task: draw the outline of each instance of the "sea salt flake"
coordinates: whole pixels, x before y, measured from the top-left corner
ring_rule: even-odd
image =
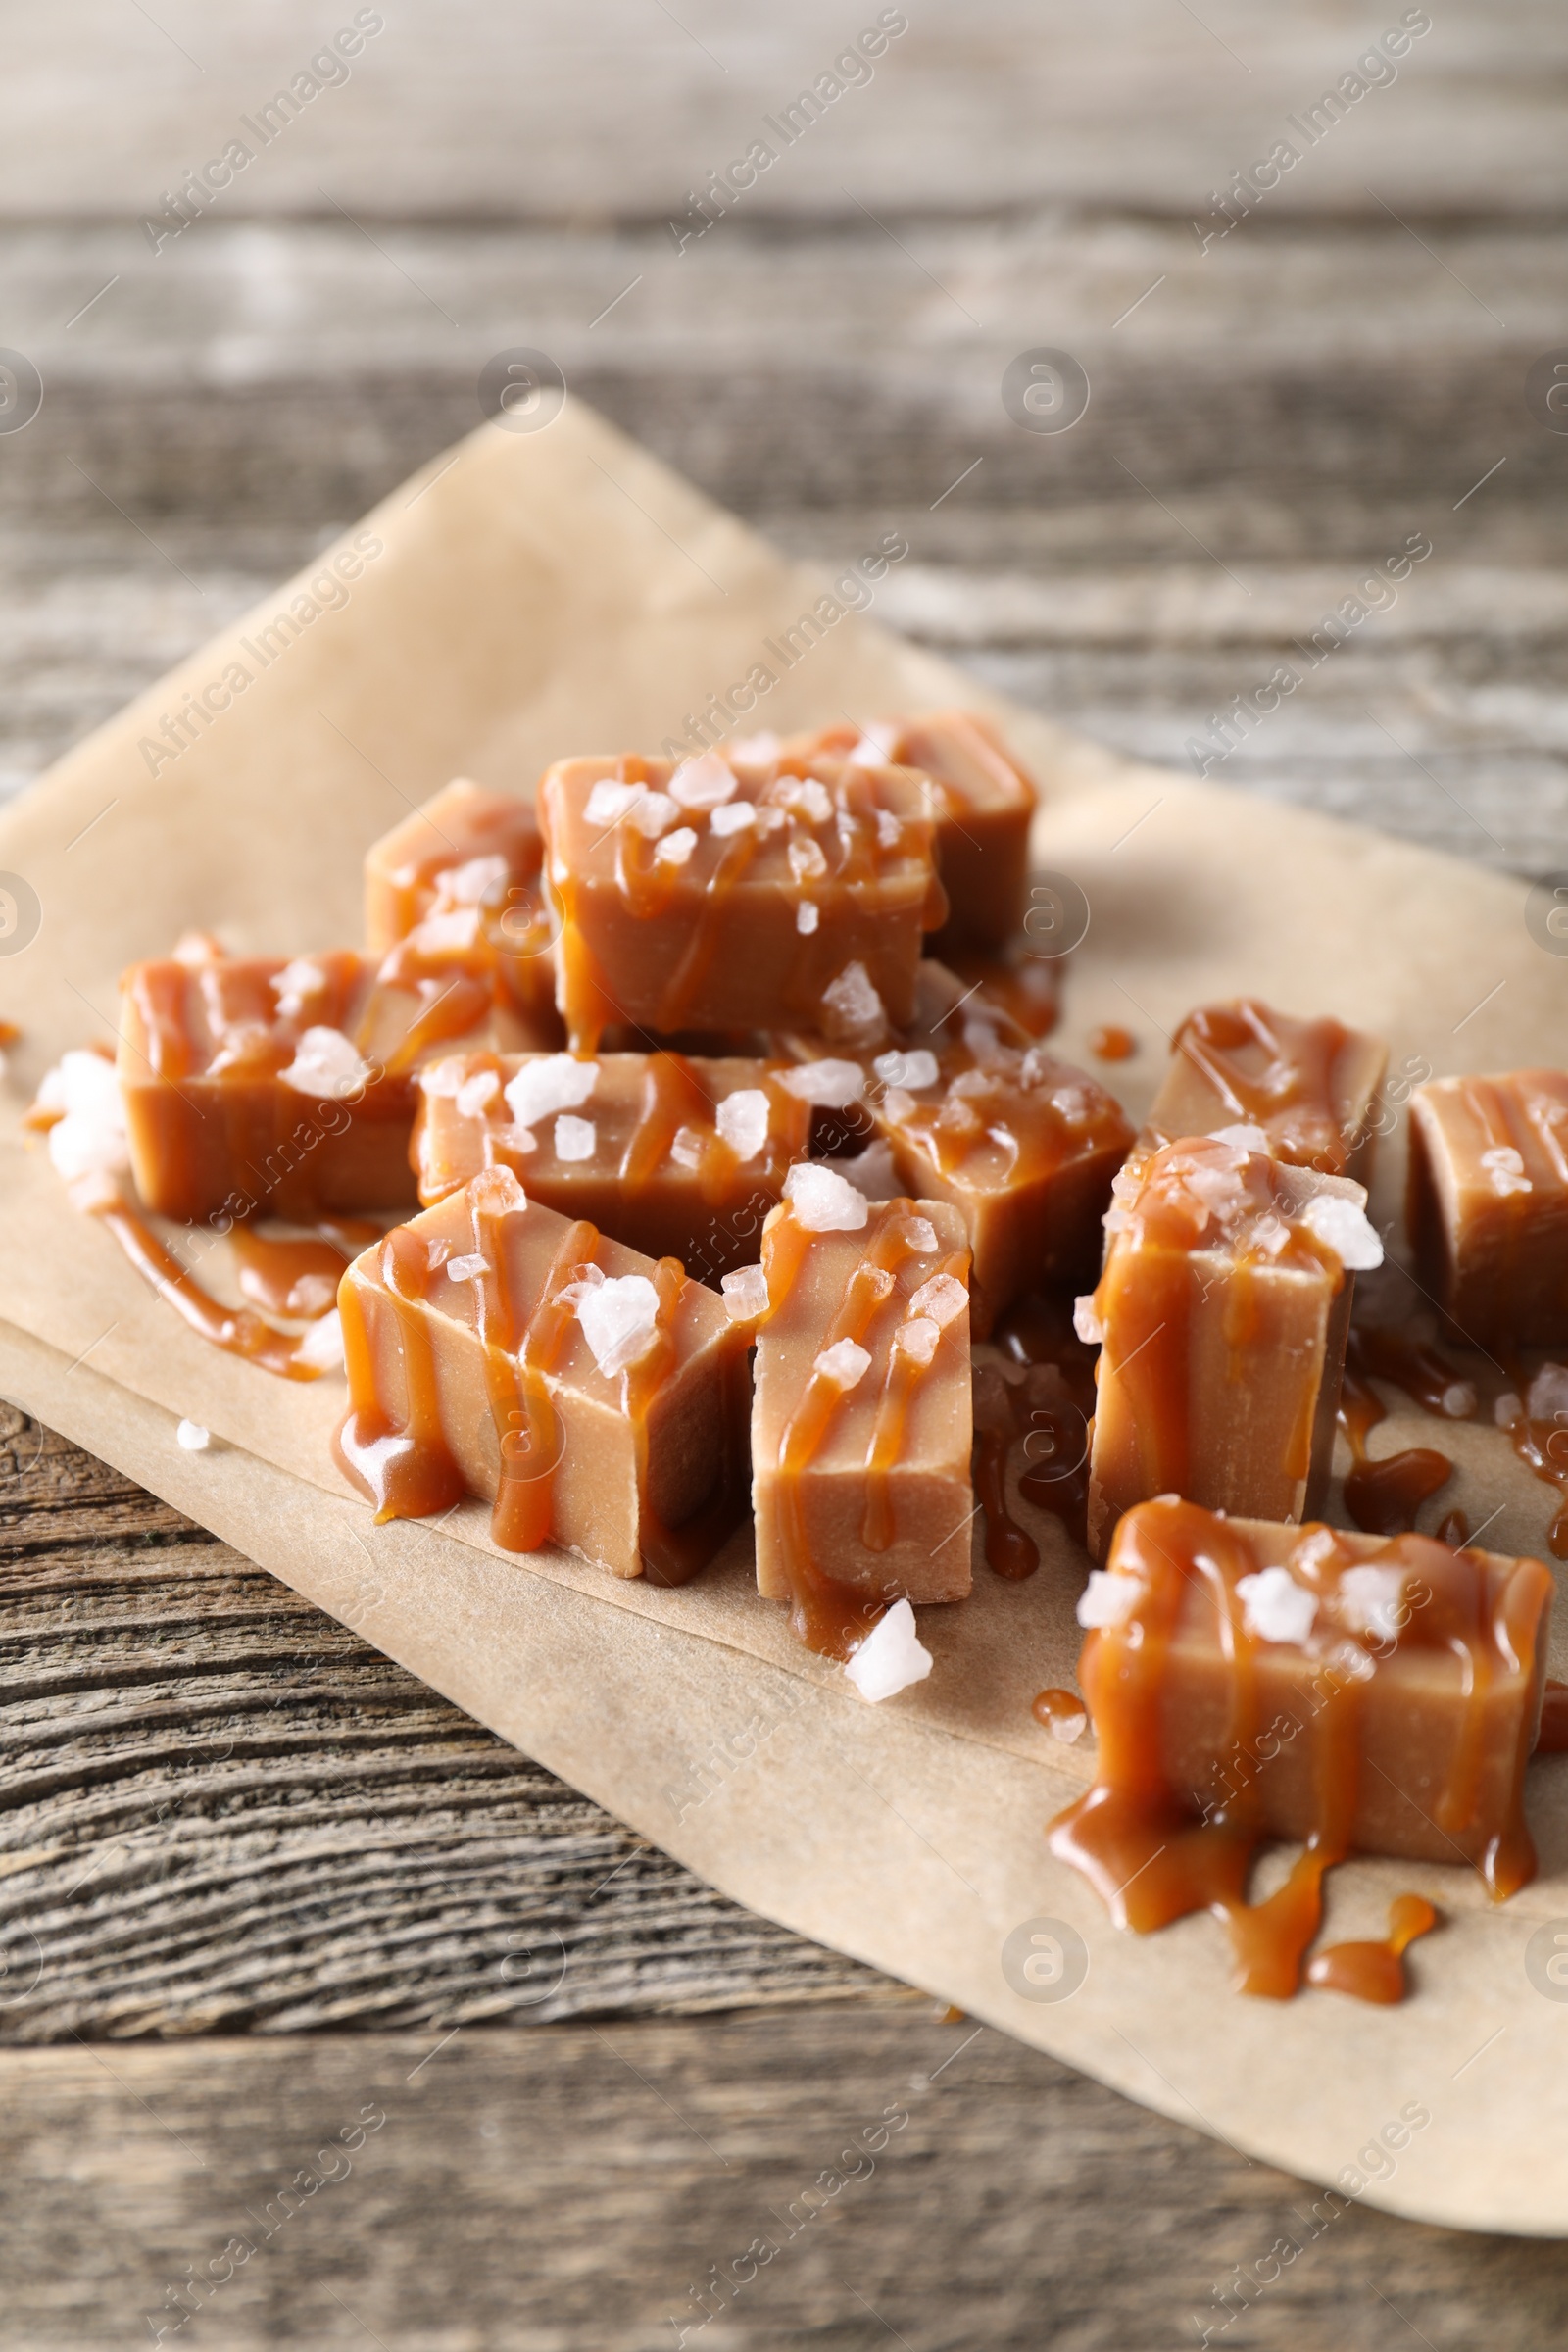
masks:
[[[769,1098],[762,1089],[740,1089],[725,1097],[716,1106],[715,1121],[716,1132],[743,1165],[760,1155],[767,1142],[770,1120]]]
[[[482,910],[476,906],[437,908],[425,916],[410,934],[410,939],[418,950],[428,954],[460,953],[475,946],[481,936]]]
[[[886,1086],[919,1091],[937,1085],[940,1072],[936,1055],[927,1049],[890,1051],[877,1056],[872,1063],[874,1073]]]
[[[788,847],[788,862],[794,878],[799,882],[822,878],[827,873],[827,858],[819,843],[810,835],[792,837]]]
[[[655,853],[655,863],[680,867],[688,863],[698,844],[698,835],[691,826],[683,826],[667,834],[661,840]]]
[[[885,1095],[882,1107],[885,1115],[894,1125],[904,1125],[920,1106],[912,1094],[901,1087],[891,1087]]]
[[[851,1339],[845,1338],[818,1352],[813,1361],[813,1370],[845,1392],[854,1390],[864,1377],[872,1363],[871,1353]]]
[[[430,1238],[426,1243],[426,1253],[428,1270],[432,1272],[439,1271],[449,1260],[453,1254],[452,1244],[444,1239]]]
[[[934,1320],[940,1328],[945,1328],[966,1312],[969,1302],[969,1294],[963,1283],[950,1274],[940,1273],[928,1278],[911,1296],[908,1306],[909,1315]]]
[[[295,1360],[323,1373],[344,1368],[345,1356],[340,1310],[334,1306],[304,1335],[295,1350]]]
[[[1086,1346],[1102,1346],[1104,1339],[1104,1327],[1096,1307],[1094,1294],[1078,1296],[1074,1300],[1073,1321],[1075,1334]]]
[[[737,791],[737,778],[725,760],[715,751],[708,751],[678,765],[669,781],[668,794],[681,808],[691,811],[711,810],[731,801]]]
[[[1386,1640],[1396,1640],[1405,1611],[1401,1608],[1406,1575],[1402,1569],[1362,1564],[1346,1569],[1340,1577],[1337,1592],[1337,1612],[1352,1631]]]
[[[724,838],[755,827],[758,823],[758,810],[755,805],[747,800],[730,802],[714,808],[709,818],[710,830],[716,837]]]
[[[1239,1579],[1235,1590],[1242,1600],[1246,1630],[1256,1640],[1299,1647],[1306,1642],[1317,1616],[1318,1598],[1309,1589],[1297,1583],[1286,1566],[1274,1565]]]
[[[1526,1393],[1525,1407],[1530,1420],[1550,1421],[1561,1415],[1568,1419],[1568,1367],[1548,1362],[1541,1367],[1531,1379]]]
[[[830,1034],[850,1040],[879,1037],[886,1029],[886,1014],[882,1002],[862,962],[853,960],[822,992],[823,1024]]]
[[[572,1305],[599,1371],[608,1378],[616,1376],[646,1353],[657,1332],[659,1298],[653,1282],[636,1274],[590,1282],[586,1280],[568,1286],[559,1296]]]
[[[819,907],[812,902],[803,899],[797,906],[796,925],[798,933],[807,936],[813,934],[818,928],[820,917]]]
[[[1233,1124],[1210,1132],[1209,1140],[1223,1143],[1248,1155],[1259,1154],[1268,1155],[1271,1151],[1270,1139],[1262,1128],[1254,1124]]]
[[[514,1118],[519,1126],[529,1128],[556,1112],[579,1109],[592,1096],[599,1076],[599,1063],[559,1053],[525,1061],[503,1091]]]
[[[845,1108],[861,1099],[864,1089],[864,1072],[859,1064],[846,1059],[824,1058],[777,1073],[777,1083],[796,1098],[819,1107]]]
[[[444,872],[437,880],[439,897],[461,906],[479,906],[503,895],[510,879],[510,868],[504,856],[493,854],[471,858]]]
[[[1517,1150],[1509,1147],[1494,1147],[1480,1154],[1480,1165],[1487,1170],[1494,1192],[1500,1197],[1529,1193],[1534,1188],[1525,1174],[1522,1156]]]
[[[616,824],[649,789],[644,783],[624,783],[611,779],[602,779],[593,786],[585,806],[585,819],[591,825],[608,827]]]
[[[430,1097],[456,1098],[467,1082],[468,1074],[465,1057],[456,1055],[444,1057],[425,1066],[418,1074],[418,1083],[422,1092]]]
[[[829,1166],[805,1161],[790,1167],[782,1190],[798,1224],[811,1232],[862,1230],[869,1217],[869,1203],[859,1191]]]
[[[1523,1400],[1514,1392],[1504,1392],[1494,1400],[1494,1417],[1496,1426],[1503,1428],[1511,1428],[1524,1412]]]
[[[569,1114],[557,1117],[554,1132],[554,1147],[557,1158],[567,1163],[583,1162],[593,1159],[597,1147],[597,1131],[594,1122]]]
[[[183,1449],[189,1451],[207,1450],[211,1444],[211,1433],[207,1428],[187,1418],[181,1418],[177,1423],[175,1435],[177,1445]]]
[[[876,813],[877,834],[879,846],[885,850],[897,849],[902,841],[904,827],[901,819],[889,809],[879,808]]]
[[[770,1303],[765,1275],[760,1263],[730,1271],[720,1279],[724,1306],[731,1320],[737,1322],[755,1321],[767,1311]]]
[[[1358,1203],[1341,1195],[1320,1194],[1310,1200],[1301,1213],[1301,1221],[1339,1259],[1348,1271],[1369,1270],[1382,1264],[1384,1255],[1382,1240]]]
[[[279,1015],[287,1020],[297,1018],[306,1000],[325,992],[328,977],[321,965],[309,958],[294,958],[270,982]]]
[[[479,1170],[467,1189],[467,1198],[471,1209],[497,1216],[520,1213],[527,1209],[527,1198],[515,1174],[508,1167],[498,1164]]]
[[[1079,1625],[1087,1630],[1102,1629],[1120,1626],[1133,1615],[1144,1589],[1138,1578],[1104,1570],[1091,1570],[1086,1589],[1077,1601],[1075,1614]]]
[[[644,791],[626,811],[624,821],[646,838],[656,839],[677,821],[681,811],[678,804],[667,794],[656,791]]]
[[[471,1282],[481,1279],[489,1269],[488,1262],[481,1252],[474,1252],[450,1256],[446,1263],[445,1272],[450,1280],[460,1282]]]
[[[941,1325],[929,1316],[911,1316],[895,1329],[892,1345],[921,1366],[930,1366],[941,1337]]]
[[[864,766],[881,766],[890,762],[901,729],[897,721],[873,721],[864,726],[859,740],[848,756],[852,763]]]
[[[122,1095],[114,1063],[94,1052],[74,1050],[67,1053],[41,1083],[34,1108],[57,1115],[48,1132],[47,1148],[52,1165],[69,1184],[93,1176],[119,1174],[130,1167]]]
[[[774,796],[775,803],[793,814],[817,827],[829,822],[835,812],[831,794],[820,780],[810,777],[787,782],[776,789]]]
[[[351,1040],[341,1031],[327,1026],[308,1026],[297,1043],[292,1061],[280,1074],[281,1084],[316,1099],[338,1099],[366,1083],[373,1073]]]
[[[501,1084],[499,1073],[494,1070],[482,1070],[467,1077],[457,1087],[455,1099],[456,1107],[460,1115],[470,1118],[480,1116],[488,1103],[500,1094]]]
[[[760,730],[749,736],[734,739],[730,747],[733,757],[749,765],[764,765],[777,761],[782,749],[782,740],[776,732],[769,730]]]
[[[705,1154],[705,1140],[700,1130],[686,1123],[677,1130],[669,1145],[669,1156],[674,1163],[693,1172],[701,1167]]]
[[[912,1606],[907,1599],[900,1599],[889,1608],[845,1665],[846,1677],[868,1703],[880,1703],[927,1677],[932,1672],[933,1656],[919,1640]]]
[[[899,1229],[900,1237],[911,1251],[920,1254],[932,1254],[938,1247],[938,1239],[935,1228],[928,1219],[916,1216],[905,1219]]]

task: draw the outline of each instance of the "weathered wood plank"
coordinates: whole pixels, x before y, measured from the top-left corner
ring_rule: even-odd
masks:
[[[845,2352],[896,2341],[925,2352],[1149,2351],[1201,2340],[1289,2352],[1379,2352],[1403,2341],[1539,2352],[1568,2325],[1568,2247],[1422,2229],[1326,2196],[1152,2115],[991,2032],[923,2018],[797,2014],[763,2020],[638,2023],[437,2036],[386,2035],[6,2053],[0,2061],[9,2158],[0,2245],[8,2343],[89,2352],[149,2340],[252,2348],[374,2342],[397,2352],[648,2352],[681,2342],[775,2352],[807,2343]]]
[[[0,1405],[0,2041],[440,2024],[833,1999],[910,2000],[906,1990],[740,1910],[242,1558],[77,1449]]]

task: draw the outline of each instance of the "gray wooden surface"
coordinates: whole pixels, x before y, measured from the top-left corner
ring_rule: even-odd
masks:
[[[1123,0],[938,0],[705,239],[677,256],[664,221],[877,12],[718,0],[596,0],[576,9],[399,6],[360,58],[190,230],[154,253],[136,220],[352,16],[283,0],[261,13],[77,0],[53,13],[8,8],[0,115],[0,339],[42,370],[43,412],[0,446],[0,792],[16,788],[473,420],[482,361],[519,341],[554,353],[573,387],[795,553],[835,561],[894,522],[912,544],[883,614],[1056,718],[1178,766],[1215,707],[1258,681],[1412,531],[1434,555],[1217,774],[1521,871],[1565,865],[1568,444],[1525,405],[1526,368],[1568,338],[1564,17],[1543,0],[1454,5],[1230,238],[1200,251],[1193,218],[1402,12],[1347,1]],[[1284,2347],[1558,2343],[1568,2312],[1565,2255],[1343,2213],[1228,2329],[1213,2291],[1311,2210],[1299,2187],[968,2024],[941,2025],[929,2001],[741,1913],[228,1551],[15,1414],[0,1436],[0,2081],[13,2143],[0,2243],[1,2342],[88,2348],[143,2340],[167,2287],[209,2260],[367,2100],[389,2121],[171,2342],[613,2351],[674,2341],[710,2264],[729,2264],[888,2101],[912,2122],[699,2338],[713,2345],[1155,2347],[1185,2339]],[[1039,345],[1070,349],[1094,385],[1088,416],[1059,437],[1021,432],[1001,405],[1005,365]]]

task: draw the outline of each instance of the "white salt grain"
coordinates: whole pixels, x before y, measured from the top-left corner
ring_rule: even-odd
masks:
[[[877,1704],[927,1677],[932,1672],[933,1656],[919,1641],[913,1610],[907,1599],[900,1599],[889,1608],[847,1663],[845,1675],[865,1700]]]
[[[571,1115],[564,1115],[557,1118],[554,1131],[554,1147],[557,1157],[565,1163],[584,1162],[593,1158],[597,1148],[597,1131],[594,1122]]]
[[[522,1127],[530,1127],[557,1112],[577,1109],[592,1097],[599,1074],[598,1062],[579,1060],[564,1053],[526,1060],[504,1090],[514,1119]]]
[[[798,933],[807,936],[814,934],[818,927],[820,918],[819,908],[814,903],[803,899],[797,906],[796,924]]]
[[[1382,1241],[1360,1205],[1343,1196],[1322,1194],[1308,1200],[1300,1219],[1318,1239],[1337,1255],[1346,1270],[1369,1270],[1382,1264],[1384,1255]]]
[[[681,811],[678,804],[666,793],[645,790],[626,811],[624,821],[647,838],[656,839],[677,821]]]
[[[831,1168],[820,1163],[803,1162],[790,1168],[782,1190],[798,1224],[809,1232],[863,1230],[869,1215],[869,1205],[863,1194]]]
[[[446,1263],[445,1270],[449,1279],[458,1282],[470,1282],[478,1280],[489,1270],[488,1262],[480,1251],[451,1256]]]
[[[1104,1338],[1104,1328],[1096,1308],[1094,1294],[1078,1296],[1074,1301],[1073,1323],[1076,1336],[1087,1346],[1102,1346]]]
[[[758,824],[758,811],[754,803],[742,800],[730,802],[714,808],[709,818],[710,829],[715,836],[724,838],[754,827]]]
[[[337,1100],[368,1082],[372,1074],[371,1065],[362,1057],[356,1046],[342,1031],[326,1026],[308,1026],[297,1043],[292,1062],[280,1074],[282,1084],[313,1098]]]
[[[770,1106],[766,1093],[760,1089],[741,1089],[724,1098],[715,1108],[716,1132],[743,1165],[755,1158],[765,1149],[769,1130]]]
[[[487,1104],[501,1093],[500,1075],[495,1070],[483,1070],[470,1075],[458,1087],[455,1098],[456,1107],[460,1115],[470,1118],[480,1116]]]
[[[737,788],[737,779],[727,762],[717,752],[708,751],[695,758],[682,762],[670,777],[668,793],[682,808],[694,811],[714,809],[732,800]]]
[[[655,863],[680,867],[688,863],[698,844],[698,835],[691,826],[682,826],[660,841],[655,854]]]
[[[798,1099],[819,1107],[844,1108],[860,1100],[864,1090],[864,1072],[858,1063],[845,1059],[825,1058],[777,1073],[777,1083]]]
[[[610,779],[602,779],[593,786],[584,809],[585,819],[592,826],[611,826],[618,822],[648,790],[645,784],[624,783]]]
[[[207,1449],[211,1443],[211,1434],[208,1429],[187,1418],[181,1418],[177,1424],[175,1434],[177,1444],[183,1450],[198,1451]]]
[[[1132,1615],[1144,1589],[1137,1578],[1102,1570],[1091,1570],[1087,1586],[1076,1604],[1077,1623],[1087,1630],[1109,1628],[1121,1625]]]
[[[965,1312],[969,1303],[969,1295],[963,1283],[949,1274],[936,1274],[918,1287],[909,1300],[909,1314],[932,1319],[943,1329]]]
[[[323,1373],[343,1368],[345,1360],[340,1311],[336,1307],[320,1318],[300,1341],[296,1353],[296,1360]]]
[[[730,1271],[720,1279],[724,1307],[733,1322],[753,1322],[767,1311],[770,1303],[765,1275],[760,1263]]]
[[[845,1392],[851,1391],[858,1386],[871,1366],[872,1358],[869,1351],[846,1337],[818,1353],[813,1360],[813,1370]]]
[[[646,1352],[656,1333],[659,1299],[654,1284],[641,1274],[573,1283],[559,1295],[573,1307],[600,1373],[608,1377],[615,1377]]]
[[[862,962],[853,961],[822,992],[823,1022],[829,1033],[849,1039],[882,1034],[886,1027],[885,1007]]]
[[[941,1337],[941,1325],[930,1316],[911,1316],[896,1328],[892,1346],[922,1366],[930,1366]]]
[[[935,1054],[927,1050],[917,1049],[910,1051],[897,1050],[878,1055],[872,1065],[875,1075],[888,1087],[917,1090],[926,1089],[938,1084],[939,1065]]]
[[[1294,1579],[1287,1566],[1275,1565],[1238,1579],[1236,1591],[1243,1603],[1245,1626],[1255,1640],[1298,1647],[1306,1642],[1317,1616],[1317,1596]]]

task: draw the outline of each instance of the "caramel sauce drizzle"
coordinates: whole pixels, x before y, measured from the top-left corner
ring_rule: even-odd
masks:
[[[1317,1987],[1335,1990],[1374,2004],[1395,2004],[1403,2000],[1407,1989],[1403,1954],[1411,1942],[1440,1925],[1441,1915],[1425,1897],[1407,1893],[1395,1899],[1389,1910],[1389,1932],[1387,1939],[1346,1942],[1328,1947],[1313,1956],[1306,1970],[1307,1983]]]
[[[1248,999],[1233,1004],[1200,1008],[1190,1014],[1175,1036],[1173,1051],[1188,1059],[1237,1120],[1265,1126],[1278,1156],[1334,1175],[1343,1175],[1358,1138],[1343,1134],[1335,1082],[1337,1066],[1351,1033],[1330,1017],[1304,1022],[1273,1011],[1256,1000]]]
[[[1090,1051],[1098,1058],[1111,1062],[1120,1062],[1132,1057],[1137,1050],[1137,1040],[1129,1030],[1117,1024],[1106,1024],[1096,1029],[1090,1039]]]
[[[1023,1074],[1024,1054],[1001,1044],[978,1054],[967,1047],[944,1047],[939,1054],[944,1092],[939,1102],[919,1102],[896,1123],[896,1133],[917,1145],[946,1178],[966,1170],[990,1148],[1006,1155],[995,1181],[998,1189],[1041,1183],[1079,1152],[1132,1143],[1132,1132],[1114,1099],[1092,1078],[1066,1064],[1055,1065],[1059,1085],[1083,1091],[1084,1116],[1075,1118],[1051,1101],[1052,1084],[1026,1084]]]
[[[87,1209],[114,1237],[131,1264],[194,1333],[221,1350],[241,1357],[277,1376],[302,1381],[320,1377],[320,1367],[296,1360],[302,1338],[280,1332],[248,1308],[230,1309],[215,1298],[171,1253],[139,1212],[118,1198]]]
[[[1387,1409],[1361,1372],[1365,1358],[1356,1356],[1356,1335],[1352,1334],[1342,1384],[1338,1420],[1351,1449],[1353,1463],[1344,1482],[1345,1506],[1355,1526],[1361,1531],[1390,1537],[1412,1529],[1418,1508],[1446,1483],[1454,1467],[1450,1458],[1438,1450],[1421,1447],[1402,1450],[1376,1461],[1369,1456],[1365,1444],[1370,1431],[1385,1418]]]
[[[1054,1687],[1039,1691],[1031,1703],[1031,1711],[1036,1721],[1059,1740],[1066,1741],[1076,1740],[1088,1726],[1088,1711],[1081,1697],[1067,1690]]]
[[[1568,1559],[1568,1433],[1561,1422],[1535,1420],[1522,1412],[1508,1427],[1507,1434],[1514,1452],[1541,1480],[1557,1488],[1561,1498],[1547,1533],[1547,1547],[1555,1559]]]
[[[790,1628],[807,1646],[823,1655],[846,1660],[898,1592],[851,1585],[833,1577],[813,1556],[805,1525],[802,1479],[828,1439],[847,1392],[814,1367],[779,1441],[777,1498],[779,1543],[791,1588]],[[917,1251],[906,1229],[916,1213],[913,1202],[902,1199],[874,1208],[863,1254],[817,1353],[846,1339],[863,1347],[883,1308],[895,1295],[897,1273]],[[773,1314],[791,1293],[809,1249],[817,1238],[787,1209],[764,1229],[761,1259]],[[946,1265],[966,1264],[966,1252]]]
[[[865,1504],[861,1539],[867,1549],[881,1552],[891,1547],[895,1538],[895,1517],[890,1474],[901,1458],[910,1402],[931,1368],[895,1344],[891,1348],[865,1462]],[[967,1250],[945,1255],[936,1271],[967,1285],[971,1256]]]
[[[325,1238],[277,1238],[261,1234],[238,1222],[227,1237],[239,1267],[239,1287],[246,1297],[269,1312],[310,1320],[326,1313],[336,1301],[337,1288],[350,1256]],[[353,1253],[379,1239],[380,1227],[366,1225]]]
[[[1048,1826],[1052,1850],[1095,1885],[1117,1926],[1147,1934],[1202,1907],[1216,1912],[1231,1934],[1236,1989],[1282,1999],[1299,1987],[1301,1959],[1320,1923],[1323,1874],[1350,1851],[1357,1801],[1359,1687],[1350,1676],[1336,1676],[1310,1730],[1317,1816],[1306,1843],[1283,1886],[1259,1904],[1246,1901],[1251,1863],[1264,1836],[1259,1795],[1257,1651],[1235,1588],[1257,1565],[1248,1542],[1222,1518],[1177,1501],[1143,1505],[1137,1523],[1123,1522],[1121,1560],[1143,1583],[1131,1625],[1089,1634],[1079,1671],[1100,1744],[1097,1785]],[[1372,1558],[1422,1572],[1431,1596],[1400,1638],[1449,1649],[1461,1659],[1464,1718],[1452,1764],[1435,1804],[1435,1820],[1449,1833],[1469,1825],[1478,1800],[1486,1692],[1505,1657],[1531,1672],[1534,1635],[1493,1600],[1491,1581],[1438,1573],[1442,1555],[1424,1538],[1398,1537]],[[1198,1580],[1209,1585],[1229,1674],[1226,1752],[1233,1760],[1223,1800],[1204,1815],[1168,1780],[1163,1760],[1163,1708],[1170,1655],[1187,1587]],[[1494,1900],[1506,1898],[1534,1876],[1537,1861],[1523,1814],[1521,1770],[1510,1792],[1508,1817],[1477,1866]],[[1312,1570],[1314,1583],[1350,1563],[1339,1550]]]

